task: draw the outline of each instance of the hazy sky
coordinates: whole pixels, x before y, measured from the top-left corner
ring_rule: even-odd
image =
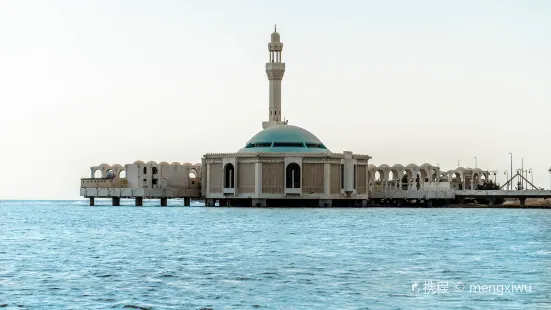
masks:
[[[0,160],[5,164],[0,182],[0,198],[70,199],[79,197],[79,179],[90,175],[89,167],[103,163],[130,163],[136,160],[199,162],[205,152],[235,152],[261,128],[261,122],[268,118],[268,85],[264,65],[268,58],[267,44],[275,22],[284,44],[283,59],[287,67],[282,86],[282,110],[289,123],[309,129],[334,152],[346,150],[373,156],[372,164],[432,163],[446,170],[457,166],[474,167],[476,155],[479,168],[499,170],[502,184],[504,170],[509,168],[509,152],[513,152],[514,165],[533,169],[535,184],[548,188],[551,159],[551,1],[463,1],[317,1],[221,1],[48,1],[0,0]]]

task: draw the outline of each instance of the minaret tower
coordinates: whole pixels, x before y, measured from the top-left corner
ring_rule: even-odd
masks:
[[[285,63],[281,62],[281,57],[283,45],[280,41],[280,36],[275,25],[274,31],[271,35],[271,41],[268,45],[269,53],[269,61],[266,65],[266,71],[269,82],[269,120],[262,123],[264,129],[275,125],[282,125],[287,123],[282,121],[281,106],[281,84],[285,69]]]

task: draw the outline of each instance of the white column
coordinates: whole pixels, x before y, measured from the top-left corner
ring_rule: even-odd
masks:
[[[327,200],[330,194],[330,182],[331,178],[330,171],[330,164],[328,163],[324,163],[324,193]]]

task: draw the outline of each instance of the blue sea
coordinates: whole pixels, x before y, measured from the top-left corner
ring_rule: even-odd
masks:
[[[0,308],[5,309],[430,309],[551,309],[551,210],[407,208],[320,209],[292,208],[265,209],[255,208],[183,207],[182,201],[169,201],[172,207],[155,207],[148,201],[144,207],[132,207],[132,201],[123,201],[127,206],[111,207],[108,201],[96,200],[96,207],[89,207],[87,201],[0,201]]]

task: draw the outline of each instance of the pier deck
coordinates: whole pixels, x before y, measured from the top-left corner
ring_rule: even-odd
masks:
[[[189,206],[192,198],[195,199],[201,198],[201,193],[200,189],[188,189],[166,188],[80,188],[80,195],[90,199],[90,205],[93,206],[95,198],[111,198],[113,206],[120,206],[120,199],[135,199],[136,203],[136,206],[143,206],[143,199],[160,199],[161,203],[161,206],[166,206],[169,198],[173,199],[180,198],[184,198],[184,205]]]

